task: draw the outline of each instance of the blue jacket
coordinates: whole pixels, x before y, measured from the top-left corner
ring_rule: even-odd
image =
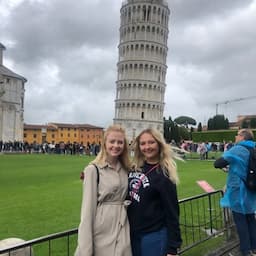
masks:
[[[256,192],[248,190],[245,185],[242,179],[246,178],[249,156],[249,151],[241,145],[245,145],[251,147],[255,147],[255,142],[247,140],[248,141],[242,141],[238,143],[229,150],[223,153],[223,157],[229,164],[229,170],[227,178],[227,182],[226,191],[223,197],[220,202],[222,207],[229,207],[233,211],[244,214],[256,213]]]

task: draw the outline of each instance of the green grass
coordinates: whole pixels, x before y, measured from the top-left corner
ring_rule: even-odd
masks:
[[[1,207],[0,220],[0,239],[8,237],[21,237],[25,239],[31,239],[36,237],[66,230],[77,226],[79,221],[81,194],[81,182],[79,179],[79,174],[84,167],[92,159],[88,157],[53,155],[0,155],[0,203]]]
[[[197,180],[205,180],[217,190],[222,189],[225,183],[226,175],[225,173],[213,167],[213,161],[197,160],[187,160],[184,162],[178,162],[178,172],[180,179],[180,183],[178,186],[178,191],[179,199],[181,199],[189,197],[203,193],[205,193],[202,188],[197,185]]]
[[[0,204],[1,208],[0,215],[0,240],[9,237],[17,237],[28,240],[77,227],[79,223],[82,191],[82,185],[79,177],[80,173],[83,169],[93,158],[86,156],[54,155],[35,155],[0,155]],[[184,162],[178,162],[178,171],[180,179],[180,183],[178,187],[178,193],[179,199],[185,198],[204,193],[204,192],[196,183],[197,180],[205,180],[211,184],[215,189],[221,189],[225,182],[226,174],[213,168],[213,161],[188,160]],[[57,253],[52,255],[59,255]]]

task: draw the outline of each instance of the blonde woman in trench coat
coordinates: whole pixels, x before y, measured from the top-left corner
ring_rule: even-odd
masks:
[[[114,125],[108,128],[104,134],[104,136],[101,150],[95,160],[85,168],[84,172],[83,193],[81,212],[81,220],[78,231],[78,245],[74,256],[131,256],[130,237],[130,232],[126,209],[128,203],[125,199],[127,195],[128,183],[128,173],[130,165],[128,154],[128,147],[124,131],[120,126]],[[97,180],[97,171],[93,164],[97,165],[99,172],[99,184]]]

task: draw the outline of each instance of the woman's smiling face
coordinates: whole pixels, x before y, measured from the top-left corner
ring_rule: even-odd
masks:
[[[159,147],[158,143],[152,135],[148,133],[145,133],[141,135],[139,141],[139,147],[141,152],[144,156],[146,161],[149,163],[155,163],[159,161]]]
[[[122,132],[114,131],[113,131],[109,133],[106,139],[106,144],[105,142],[106,150],[107,154],[109,157],[116,158],[121,155],[124,149],[125,142],[125,138]]]

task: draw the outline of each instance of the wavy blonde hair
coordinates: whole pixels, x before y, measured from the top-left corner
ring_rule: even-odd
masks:
[[[111,132],[119,132],[123,134],[124,138],[124,147],[123,151],[119,157],[118,158],[118,159],[123,167],[128,172],[131,166],[131,165],[129,157],[128,148],[128,144],[125,131],[120,125],[110,125],[104,133],[100,151],[96,158],[92,162],[92,163],[104,165],[106,161],[107,157],[106,145],[106,141],[108,136]]]
[[[155,129],[149,128],[144,130],[143,130],[136,138],[134,142],[134,147],[135,151],[134,158],[134,168],[139,168],[143,166],[145,160],[144,156],[140,150],[140,139],[143,134],[149,134],[155,139],[158,144],[159,148],[159,163],[161,167],[164,172],[170,179],[174,184],[178,184],[179,180],[177,172],[177,166],[175,160],[176,159],[180,159],[176,153],[172,150],[171,145],[168,145],[165,141],[162,134],[157,130]]]

